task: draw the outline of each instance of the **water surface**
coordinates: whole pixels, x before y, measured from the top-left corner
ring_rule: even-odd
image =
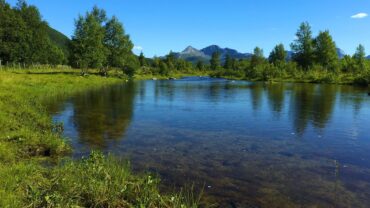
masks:
[[[57,102],[50,107],[54,121],[64,123],[64,134],[71,140],[75,157],[86,155],[93,149],[109,152],[125,158],[129,158],[135,171],[149,171],[159,174],[165,187],[170,188],[192,183],[205,189],[205,199],[215,202],[219,207],[368,207],[370,203],[370,98],[367,93],[366,89],[349,86],[305,84],[272,84],[190,77],[181,80],[165,81],[143,81],[133,82],[79,94],[62,102]]]

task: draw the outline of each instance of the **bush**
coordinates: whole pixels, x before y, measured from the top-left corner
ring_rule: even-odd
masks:
[[[130,77],[133,77],[134,76],[136,71],[134,67],[129,66],[125,66],[124,68],[123,66],[123,73]]]

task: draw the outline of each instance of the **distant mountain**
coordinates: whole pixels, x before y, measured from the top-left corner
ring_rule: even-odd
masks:
[[[182,59],[195,63],[199,61],[202,61],[206,63],[210,61],[209,60],[212,58],[209,56],[208,56],[199,50],[192,47],[193,46],[189,46],[181,52],[179,53],[175,53],[176,57]]]
[[[336,48],[338,56],[340,59],[344,58],[344,57],[346,54],[342,49],[338,48]]]
[[[368,59],[369,59],[370,61],[370,55],[365,58]]]
[[[209,46],[199,50],[191,46],[189,46],[181,52],[179,53],[175,53],[175,54],[178,58],[186,60],[195,63],[199,61],[204,61],[202,62],[208,63],[211,58],[213,53],[218,52],[220,53],[220,57],[222,62],[224,62],[227,55],[229,55],[233,58],[238,59],[246,59],[251,58],[252,54],[250,53],[243,53],[236,51],[238,50],[227,48],[222,48],[217,45],[212,45],[210,46]],[[346,55],[344,51],[342,49],[338,48],[337,49],[336,48],[337,52],[339,58],[341,59]],[[286,51],[287,53],[287,60],[291,60],[294,54],[292,51]],[[370,55],[366,58],[370,59]]]
[[[207,55],[211,57],[213,53],[218,52],[220,53],[221,60],[225,60],[226,56],[229,55],[233,58],[238,59],[246,59],[251,57],[253,55],[249,53],[241,53],[234,49],[226,48],[220,48],[220,47],[216,45],[212,45],[210,46],[209,46],[200,50],[202,52]]]
[[[292,60],[294,53],[295,52],[290,51],[286,51],[287,55],[286,61],[287,60],[289,60],[287,61]]]
[[[220,58],[223,63],[227,55],[229,55],[233,58],[238,59],[245,59],[249,58],[253,55],[249,53],[241,53],[236,50],[228,48],[222,48],[216,45],[212,45],[207,47],[200,50],[197,49],[189,45],[186,49],[179,53],[175,53],[175,54],[178,58],[186,60],[195,63],[199,61],[202,61],[206,63],[211,59],[213,53],[218,52],[220,53]]]

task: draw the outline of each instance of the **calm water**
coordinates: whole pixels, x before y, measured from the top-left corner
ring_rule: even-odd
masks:
[[[303,84],[270,84],[202,78],[186,78],[182,80],[170,81],[146,81],[134,82],[85,93],[51,105],[51,111],[55,121],[64,123],[66,137],[70,138],[76,158],[88,154],[91,149],[97,149],[131,159],[134,171],[149,171],[159,174],[165,186],[171,188],[193,183],[205,189],[205,199],[213,201],[220,207],[370,207],[370,98],[367,94],[367,89],[356,88],[349,86]]]

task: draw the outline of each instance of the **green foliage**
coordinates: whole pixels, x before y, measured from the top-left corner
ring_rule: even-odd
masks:
[[[140,66],[140,63],[137,57],[133,55],[130,55],[125,58],[125,64],[122,69],[123,69],[123,72],[130,77],[133,77],[135,74],[137,70]]]
[[[143,67],[147,65],[147,62],[145,57],[143,53],[144,52],[141,52],[138,58],[139,62],[141,67]]]
[[[132,174],[128,163],[123,161],[118,160],[111,156],[106,157],[102,154],[97,152],[92,152],[90,156],[79,161],[70,161],[53,169],[48,177],[50,180],[35,186],[29,188],[29,196],[32,200],[30,205],[33,207],[149,207],[198,207],[198,200],[188,199],[180,194],[172,195],[161,195],[158,188],[159,180],[155,177],[149,175],[137,176]]]
[[[169,75],[169,71],[170,73],[168,66],[166,62],[162,61],[160,61],[159,66],[159,74],[164,75]]]
[[[182,59],[177,58],[176,54],[171,51],[169,54],[168,54],[163,58],[154,57],[153,59],[149,59],[144,57],[144,55],[140,55],[137,60],[139,61],[139,67],[141,67],[141,73],[148,74],[156,75],[167,76],[167,77],[173,74],[189,73],[193,72],[195,68],[192,63]]]
[[[285,49],[283,44],[280,44],[276,46],[275,47],[271,53],[270,52],[269,58],[269,62],[275,64],[283,63],[286,62],[287,57],[287,53]]]
[[[320,32],[318,36],[314,39],[314,52],[316,63],[321,65],[325,68],[332,71],[335,71],[338,67],[339,62],[338,57],[336,46],[328,30],[323,32]]]
[[[219,69],[221,65],[220,56],[219,52],[214,52],[212,55],[210,62],[210,68],[211,70],[215,70]]]
[[[4,63],[21,63],[25,65],[30,65],[34,63],[45,64],[51,63],[54,64],[60,64],[65,62],[66,58],[61,48],[59,47],[50,40],[49,33],[49,28],[46,22],[42,20],[41,16],[38,10],[35,6],[30,6],[24,1],[19,1],[16,7],[12,8],[4,1],[0,1],[0,60]]]
[[[356,51],[353,57],[353,59],[356,65],[356,70],[360,72],[364,72],[367,68],[366,63],[366,55],[364,46],[360,44],[356,49]]]
[[[202,61],[198,61],[196,65],[197,70],[201,71],[205,70],[205,66],[203,62]]]
[[[261,48],[257,47],[254,50],[254,52],[251,58],[251,60],[250,67],[253,68],[258,66],[262,64],[264,64],[265,60],[263,53],[263,50]]]
[[[80,16],[76,22],[76,27],[71,44],[71,62],[72,66],[83,69],[90,68],[99,68],[106,72],[111,67],[120,68],[131,76],[134,74],[137,66],[136,61],[132,51],[133,45],[128,35],[126,35],[122,24],[114,15],[111,19],[108,19],[104,10],[94,7],[91,12],[87,12],[85,16]]]
[[[347,55],[345,55],[341,61],[340,64],[341,62],[341,69],[340,67],[341,71],[342,71],[346,73],[351,72],[353,72],[357,71],[354,69],[356,68],[355,63],[351,56]]]
[[[63,64],[68,64],[69,52],[70,39],[66,36],[58,31],[48,26],[47,30],[48,32],[49,37],[52,43],[62,50],[64,58],[65,59]]]
[[[299,66],[303,67],[304,69],[308,69],[313,64],[314,60],[314,47],[311,28],[308,22],[303,22],[300,26],[296,34],[297,39],[291,44],[291,48],[294,54],[293,56],[293,60],[297,62]]]
[[[232,69],[233,67],[233,63],[234,61],[229,54],[227,54],[225,60],[225,62],[223,68],[226,69]]]
[[[76,20],[74,36],[72,37],[71,48],[71,62],[72,66],[80,68],[98,68],[102,67],[105,62],[107,58],[108,50],[104,45],[105,31],[102,22],[101,14],[97,14],[96,7],[92,12],[88,12],[85,16],[81,16]]]
[[[133,45],[128,35],[125,34],[122,24],[118,20],[114,15],[106,24],[104,28],[105,28],[105,32],[104,43],[105,46],[108,50],[107,61],[106,65],[117,67],[122,67],[126,65],[128,61],[133,55],[131,51],[133,47]]]

